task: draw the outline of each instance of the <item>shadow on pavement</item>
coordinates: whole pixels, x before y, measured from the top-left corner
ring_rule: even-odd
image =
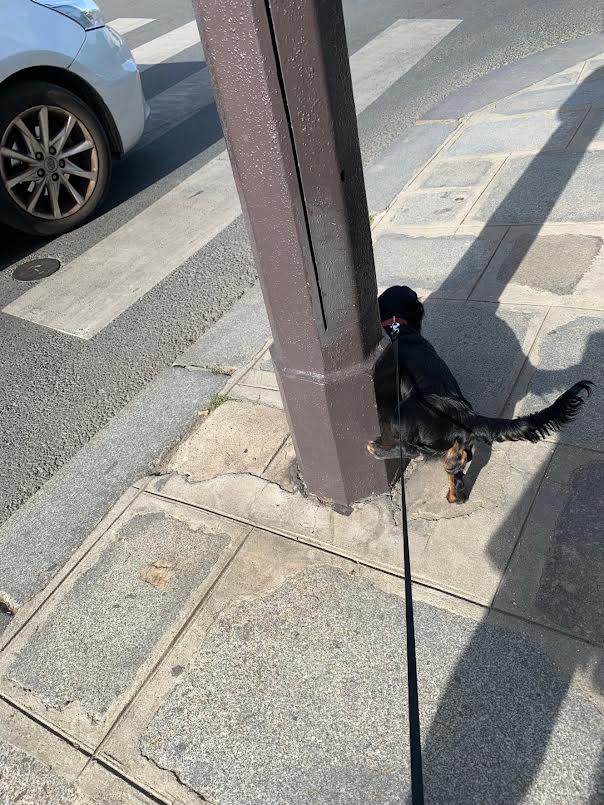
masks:
[[[518,634],[501,630],[490,622],[481,622],[462,655],[439,702],[436,715],[424,737],[424,768],[427,803],[436,804],[516,805],[535,795],[531,801],[562,802],[555,790],[544,793],[541,779],[539,791],[531,791],[553,738],[558,717],[568,697],[573,673],[580,669],[590,678],[594,689],[604,694],[604,669],[599,663],[598,647],[604,643],[604,539],[602,535],[604,467],[601,454],[592,453],[593,460],[571,472],[567,493],[554,527],[530,560],[541,576],[532,578],[535,586],[530,612],[517,614],[577,637],[590,659],[567,644],[559,665],[535,642],[521,633],[528,627],[520,621]],[[539,222],[514,253],[517,268],[532,246],[544,222],[581,163],[587,143],[581,151],[551,151],[557,133],[553,134],[488,220],[487,226],[508,222],[516,208],[531,209],[531,199],[539,200]],[[593,379],[599,387],[593,396],[601,394],[604,333],[589,336],[581,360],[567,369],[534,368],[530,383],[539,393],[560,392],[581,378]],[[488,545],[489,560],[503,573],[497,597],[509,592],[506,586],[517,583],[508,575],[511,559],[502,566],[500,546],[505,532],[518,518],[514,511]],[[496,305],[489,306],[500,336],[505,339],[501,354],[520,356],[524,350],[513,330],[496,316]],[[604,802],[604,756],[600,759],[599,780],[593,780],[590,805]],[[555,460],[564,468],[569,448],[558,444],[549,460],[535,472],[538,477],[550,469]],[[589,418],[596,416],[589,402],[580,414],[582,432],[588,432]],[[547,182],[544,186],[544,159],[552,160],[552,154],[559,154],[557,171],[547,171]],[[469,483],[489,460],[490,450],[484,448]],[[604,108],[594,113],[598,118],[590,130],[596,131],[604,121]],[[507,404],[506,411],[511,411],[523,393],[520,388]],[[464,388],[463,376],[458,380],[471,401],[473,389]],[[572,98],[559,111],[576,107]],[[527,533],[524,529],[517,539],[514,551]],[[589,79],[604,77],[604,68]],[[464,268],[459,264],[448,281]]]
[[[171,129],[142,147],[136,148],[122,160],[113,162],[113,174],[106,198],[93,217],[82,227],[77,230],[79,238],[83,236],[87,227],[93,227],[97,220],[191,162],[190,173],[197,167],[193,160],[222,139],[222,129],[216,107],[213,102],[199,110]],[[0,256],[0,272],[23,260],[58,239],[48,238],[34,238],[11,229],[0,223],[0,242],[3,246]],[[168,65],[159,64],[145,71],[141,76],[151,88],[148,98],[199,71],[205,64],[198,62],[182,62]],[[127,223],[129,217],[125,217],[119,225]],[[149,73],[154,81],[147,77]],[[171,188],[161,189],[166,192]]]

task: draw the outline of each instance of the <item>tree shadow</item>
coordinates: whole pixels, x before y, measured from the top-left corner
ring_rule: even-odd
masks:
[[[531,588],[528,595],[530,606],[517,612],[517,632],[498,628],[493,612],[476,629],[458,661],[424,738],[424,767],[427,803],[510,805],[530,801],[603,803],[604,799],[604,754],[600,759],[596,780],[592,778],[590,799],[561,799],[555,789],[546,790],[542,779],[537,780],[563,708],[575,694],[569,689],[575,671],[589,676],[592,689],[604,693],[604,673],[600,650],[604,643],[604,540],[602,536],[604,455],[593,452],[593,460],[575,469],[565,481],[563,470],[558,491],[562,502],[557,517],[539,544],[533,541]],[[591,109],[588,124],[589,135],[573,150],[558,150],[568,117],[594,90],[593,81],[604,78],[604,68],[577,87],[560,109],[560,125],[537,155],[517,162],[524,168],[503,199],[492,212],[481,234],[490,226],[524,224],[528,218],[534,225],[516,244],[513,255],[514,271],[507,264],[504,281],[512,281],[548,218],[556,220],[556,208],[584,159],[590,140],[604,123],[604,109]],[[524,360],[522,386],[516,386],[505,405],[508,414],[519,404],[527,387],[551,401],[574,381],[589,378],[601,386],[604,334],[592,333],[585,340],[585,347],[572,364],[564,367],[565,352],[542,368]],[[489,560],[503,576],[495,602],[515,595],[525,581],[509,577],[510,548],[502,562],[502,548],[521,517],[526,520],[513,549],[517,550],[531,515],[526,501],[519,501],[487,546]],[[598,416],[590,401],[571,428],[578,441],[602,451],[597,427],[589,426]],[[523,348],[511,327],[500,321],[492,305],[493,324],[505,342],[499,344],[502,355],[523,357]],[[480,243],[476,240],[440,289],[453,288],[477,257]],[[538,479],[554,467],[564,467],[573,448],[560,443],[534,475]],[[560,641],[551,655],[538,644],[524,618],[549,626],[553,643]],[[471,488],[490,459],[491,450],[482,448],[467,480]],[[575,652],[559,633],[574,634],[583,650]],[[560,340],[573,335],[569,326],[560,326],[557,335]],[[471,401],[473,389],[464,387],[463,372],[458,378],[464,392]],[[540,496],[542,490],[531,489],[529,497]],[[581,784],[586,791],[591,783],[583,778]],[[448,350],[438,345],[446,359]],[[449,333],[453,345],[456,332]]]

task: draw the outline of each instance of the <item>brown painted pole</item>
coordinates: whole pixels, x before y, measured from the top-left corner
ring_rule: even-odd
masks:
[[[220,116],[274,338],[271,351],[303,479],[310,493],[345,505],[389,488],[385,464],[370,458],[364,445],[380,434],[373,377],[375,365],[384,348],[376,299],[377,289],[341,0],[194,0]]]

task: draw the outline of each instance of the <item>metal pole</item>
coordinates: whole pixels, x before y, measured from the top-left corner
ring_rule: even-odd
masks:
[[[388,488],[387,466],[370,458],[364,445],[379,433],[374,376],[375,366],[385,348],[379,321],[375,272],[341,2],[337,0],[194,0],[208,66],[213,80],[216,101],[250,237],[274,339],[271,352],[286,409],[302,477],[310,493],[345,505]]]

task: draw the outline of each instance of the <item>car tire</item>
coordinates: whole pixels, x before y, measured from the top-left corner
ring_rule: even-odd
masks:
[[[12,227],[28,234],[43,237],[54,237],[79,226],[92,216],[106,194],[111,174],[111,153],[106,133],[92,109],[76,95],[60,86],[44,82],[27,82],[13,85],[0,92],[0,220]]]

